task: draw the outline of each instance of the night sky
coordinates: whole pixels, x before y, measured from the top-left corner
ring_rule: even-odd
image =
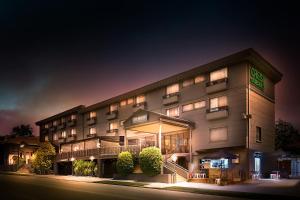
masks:
[[[89,105],[169,76],[250,47],[254,48],[283,73],[283,80],[276,86],[276,119],[280,118],[292,122],[300,129],[299,107],[300,97],[298,75],[300,71],[298,61],[299,57],[300,33],[300,15],[295,1],[283,1],[279,4],[272,1],[197,1],[141,1],[86,1],[66,1],[62,0],[24,1],[5,0],[0,2],[0,134],[4,135],[11,131],[12,126],[22,123],[31,123],[38,132],[33,122],[81,104]]]

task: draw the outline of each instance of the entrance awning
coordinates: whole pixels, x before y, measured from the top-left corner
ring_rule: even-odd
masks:
[[[167,116],[163,114],[150,111],[142,110],[144,109],[139,109],[131,116],[126,120],[125,119],[124,126],[125,130],[128,130],[140,132],[154,133],[158,133],[161,128],[161,133],[167,133],[172,132],[181,131],[194,128],[194,123],[190,121],[179,118],[171,117]]]

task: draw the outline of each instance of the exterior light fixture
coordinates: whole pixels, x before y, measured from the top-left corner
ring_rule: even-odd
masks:
[[[73,157],[69,160],[73,162],[75,159],[74,157]]]
[[[94,156],[90,156],[89,158],[92,162],[95,158]]]
[[[22,144],[21,143],[20,148],[22,148],[26,145]]]
[[[174,154],[171,156],[171,160],[175,163],[176,162],[178,157],[176,156],[178,155]]]

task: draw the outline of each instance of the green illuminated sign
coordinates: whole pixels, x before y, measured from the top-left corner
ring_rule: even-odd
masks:
[[[251,67],[250,70],[250,83],[258,88],[258,89],[263,90],[264,88],[264,75],[256,69],[253,67]]]

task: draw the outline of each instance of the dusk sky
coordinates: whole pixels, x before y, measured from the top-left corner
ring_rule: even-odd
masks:
[[[276,87],[276,119],[280,118],[293,123],[300,129],[300,108],[299,75],[300,15],[296,1],[284,1],[277,3],[270,1],[178,1],[141,1],[68,1],[60,0],[26,1],[17,1],[9,0],[0,2],[0,65],[1,69],[0,78],[0,135],[11,133],[12,126],[24,123],[31,123],[37,135],[37,129],[33,122],[81,104],[89,105],[153,82],[247,48],[253,48],[262,55],[283,73],[283,79]]]

